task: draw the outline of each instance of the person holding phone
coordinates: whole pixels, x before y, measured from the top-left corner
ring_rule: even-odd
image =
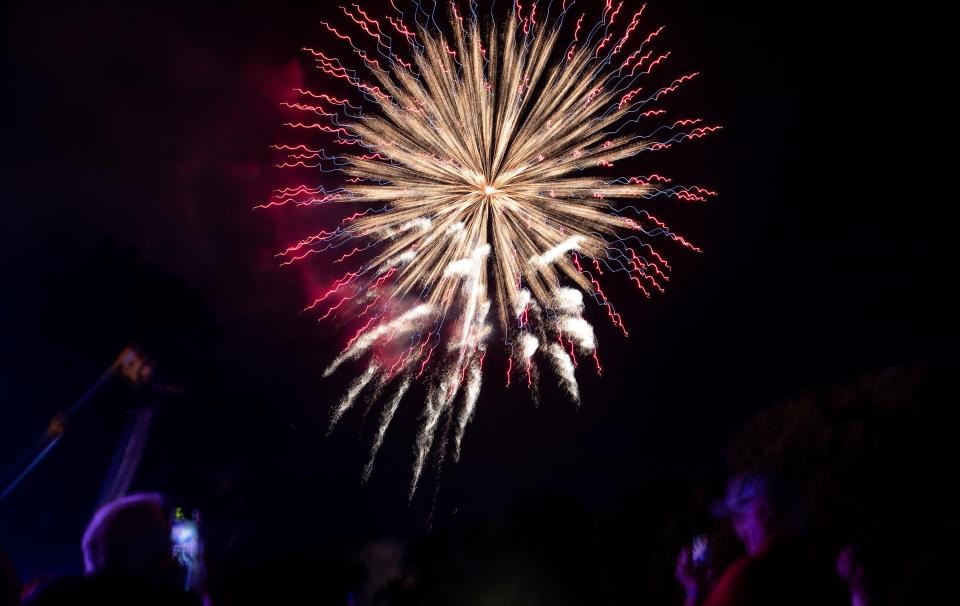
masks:
[[[53,606],[83,604],[96,604],[102,606],[136,605],[145,606],[201,606],[199,597],[178,587],[176,580],[177,565],[174,559],[171,546],[171,519],[160,495],[143,493],[126,496],[106,504],[95,513],[83,536],[82,547],[85,569],[85,576],[60,578],[39,589],[23,603],[34,606]]]
[[[825,563],[822,567],[811,555],[803,540],[800,507],[793,488],[774,475],[752,473],[735,477],[729,482],[724,499],[710,509],[715,516],[729,520],[747,553],[727,568],[714,585],[706,560],[696,553],[699,547],[696,541],[682,550],[677,561],[676,576],[686,592],[685,606],[689,606],[816,605],[828,606],[844,604],[846,600],[845,592]]]

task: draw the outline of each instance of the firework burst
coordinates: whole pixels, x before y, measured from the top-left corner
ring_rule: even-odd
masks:
[[[452,3],[450,26],[443,33],[430,16],[408,28],[401,11],[378,21],[356,5],[340,8],[369,42],[370,52],[330,24],[322,24],[362,61],[364,77],[324,51],[305,49],[324,75],[345,81],[360,93],[361,100],[298,89],[302,102],[287,104],[317,121],[287,123],[299,132],[319,131],[350,153],[331,154],[303,143],[274,146],[287,154],[281,166],[343,174],[339,187],[294,186],[280,190],[263,206],[351,203],[361,207],[334,229],[309,236],[280,253],[284,265],[326,252],[338,263],[355,259],[357,264],[307,307],[324,319],[340,315],[358,328],[323,374],[327,377],[345,364],[363,366],[332,411],[330,430],[361,396],[384,404],[364,475],[368,477],[375,457],[400,402],[415,380],[426,383],[426,395],[416,442],[411,496],[431,453],[458,458],[465,431],[479,398],[489,340],[496,334],[508,352],[506,384],[519,376],[535,396],[541,366],[546,366],[575,403],[580,397],[575,372],[579,358],[588,357],[600,372],[594,330],[585,318],[585,295],[599,305],[612,323],[627,335],[626,326],[598,282],[604,272],[622,272],[647,297],[669,279],[670,266],[650,243],[662,237],[699,250],[634,203],[657,195],[700,201],[714,193],[698,187],[673,187],[665,177],[604,177],[617,162],[719,129],[694,119],[655,124],[665,114],[658,101],[697,74],[688,74],[661,86],[639,85],[668,56],[652,50],[661,27],[636,44],[631,37],[641,22],[642,6],[626,24],[614,24],[623,5],[610,1],[590,32],[566,5],[556,20],[536,16],[536,4],[526,10],[517,3],[503,25],[480,26],[473,3],[466,19]],[[574,38],[563,47],[558,40],[571,32]]]

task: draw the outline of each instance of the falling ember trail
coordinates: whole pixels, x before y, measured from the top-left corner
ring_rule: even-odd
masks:
[[[655,198],[701,203],[716,192],[629,166],[634,177],[611,175],[617,167],[638,164],[653,152],[700,139],[720,129],[695,117],[669,115],[663,97],[678,95],[698,73],[669,76],[670,52],[659,47],[662,29],[641,19],[644,8],[609,1],[586,12],[553,18],[538,4],[514,2],[503,26],[480,26],[476,11],[448,3],[449,25],[439,26],[440,10],[427,14],[417,6],[405,14],[392,2],[392,15],[379,15],[356,4],[341,8],[337,23],[323,22],[325,48],[303,49],[321,77],[334,82],[337,94],[302,87],[284,107],[294,115],[285,124],[293,140],[272,146],[283,170],[319,170],[321,187],[298,182],[280,190],[254,209],[281,213],[293,208],[351,206],[343,220],[284,249],[281,264],[325,262],[354,266],[304,309],[347,328],[346,348],[323,370],[326,377],[346,365],[362,368],[330,415],[330,431],[359,398],[385,399],[363,476],[368,478],[392,420],[414,383],[422,383],[425,394],[416,439],[411,498],[428,460],[460,459],[467,427],[479,409],[485,357],[494,335],[506,351],[506,387],[515,372],[523,376],[535,400],[541,378],[550,375],[578,406],[582,396],[576,379],[577,361],[593,357],[596,373],[601,374],[595,331],[585,315],[604,316],[627,336],[627,324],[598,282],[618,279],[650,296],[669,280],[670,266],[652,246],[654,238],[697,253],[701,249],[639,206]],[[573,3],[563,2],[563,16]]]

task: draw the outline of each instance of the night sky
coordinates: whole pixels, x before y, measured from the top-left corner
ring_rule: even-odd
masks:
[[[669,102],[675,115],[698,115],[725,128],[713,136],[632,161],[628,174],[662,173],[721,193],[707,205],[655,200],[656,211],[705,252],[664,246],[675,272],[665,294],[645,301],[625,281],[607,280],[631,333],[627,339],[611,328],[598,308],[588,310],[598,331],[603,377],[580,370],[582,405],[578,410],[546,381],[537,407],[519,384],[507,389],[497,377],[507,361],[495,348],[475,419],[465,438],[462,462],[428,478],[408,505],[407,494],[419,402],[413,393],[403,402],[368,483],[359,482],[373,426],[358,407],[326,438],[327,417],[350,373],[322,380],[323,365],[342,347],[343,334],[299,310],[333,274],[318,263],[278,269],[273,253],[325,225],[325,209],[250,211],[288,181],[267,146],[284,141],[282,103],[305,77],[301,46],[333,47],[318,22],[343,18],[323,4],[278,1],[213,8],[187,3],[24,4],[4,8],[3,215],[0,221],[0,463],[4,468],[42,432],[49,418],[82,393],[125,345],[135,341],[159,360],[163,380],[184,390],[162,406],[134,487],[167,491],[180,503],[201,508],[210,524],[259,548],[281,550],[312,542],[336,544],[389,534],[413,536],[457,519],[484,519],[531,492],[580,501],[588,512],[604,512],[665,483],[689,491],[723,476],[725,442],[755,411],[811,387],[825,386],[889,366],[950,365],[951,304],[939,291],[948,278],[937,230],[950,187],[926,160],[939,118],[921,98],[930,93],[920,19],[863,2],[779,3],[655,2],[645,23],[666,25],[664,46],[673,51],[667,75],[699,70],[702,75]],[[42,465],[0,509],[0,541],[25,573],[79,568],[79,536],[95,502],[129,409],[147,396],[125,385],[110,385]]]

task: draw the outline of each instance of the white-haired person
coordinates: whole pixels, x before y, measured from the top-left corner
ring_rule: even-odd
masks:
[[[63,604],[87,604],[110,605],[128,604],[184,606],[201,604],[199,598],[179,587],[176,581],[177,571],[171,548],[171,520],[162,498],[159,494],[142,493],[124,497],[106,504],[95,513],[84,534],[82,544],[85,573],[82,577],[66,577],[58,579],[39,589],[25,601],[32,606],[57,606]]]

